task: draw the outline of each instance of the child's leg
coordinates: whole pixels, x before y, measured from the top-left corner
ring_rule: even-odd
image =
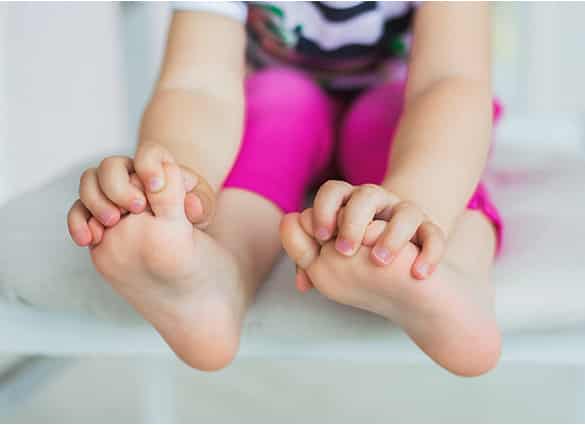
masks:
[[[201,287],[210,286],[214,290],[200,291],[193,302],[201,313],[198,317],[189,316],[189,323],[184,323],[189,338],[176,338],[179,342],[173,347],[187,363],[197,368],[214,369],[225,366],[236,355],[243,318],[257,288],[270,270],[281,250],[278,229],[283,213],[300,209],[307,186],[329,162],[332,146],[332,118],[330,101],[314,82],[297,72],[281,69],[261,71],[249,77],[246,83],[246,122],[242,148],[218,198],[217,215],[207,232],[222,249],[204,250],[206,237],[201,231],[193,230],[202,243],[201,256],[209,256],[208,251],[217,253],[202,262],[209,270],[199,282],[193,282]],[[234,262],[237,266],[237,277],[215,272],[219,269],[229,269]],[[226,308],[217,308],[220,303]],[[230,313],[222,316],[221,311]]]
[[[92,259],[97,269],[123,298],[152,324],[177,355],[192,367],[207,370],[218,369],[228,364],[237,352],[243,318],[258,286],[267,274],[280,251],[278,228],[283,213],[300,208],[304,193],[309,183],[327,164],[332,146],[332,118],[330,101],[312,81],[295,72],[284,70],[269,70],[252,75],[246,82],[246,121],[242,148],[218,198],[216,217],[206,232],[193,227],[185,215],[185,190],[179,169],[174,163],[164,164],[166,183],[163,191],[147,194],[153,214],[128,214],[115,226],[106,230],[100,243],[91,249]]]
[[[309,78],[297,71],[281,68],[257,72],[246,80],[246,118],[244,139],[237,160],[225,181],[219,199],[217,216],[207,232],[238,259],[246,286],[245,291],[248,302],[258,286],[269,272],[281,249],[278,227],[283,214],[300,210],[307,190],[316,177],[322,174],[330,163],[333,145],[333,131],[334,105],[325,93]]]
[[[411,242],[390,265],[382,268],[372,264],[368,247],[362,247],[354,257],[348,259],[337,252],[331,241],[319,251],[316,242],[307,235],[311,233],[310,212],[301,216],[288,216],[282,225],[283,241],[288,252],[296,259],[301,259],[311,280],[320,291],[334,300],[371,311],[389,319],[403,328],[415,342],[436,362],[455,373],[463,375],[477,375],[489,370],[496,364],[500,350],[500,337],[495,318],[493,306],[494,290],[488,278],[496,244],[496,229],[500,228],[498,215],[482,187],[474,196],[469,210],[463,213],[450,237],[444,260],[430,278],[421,282],[411,277],[410,270],[419,249]],[[402,86],[394,85],[375,89],[359,98],[348,113],[341,134],[339,165],[346,178],[353,184],[380,183],[384,174],[393,133],[400,114],[402,102]]]

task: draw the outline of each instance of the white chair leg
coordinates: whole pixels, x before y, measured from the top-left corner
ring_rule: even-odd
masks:
[[[142,367],[140,371],[142,378],[142,398],[141,402],[143,423],[176,423],[176,413],[175,398],[176,394],[175,387],[176,383],[175,376],[176,369],[173,362],[167,358],[158,359],[156,358],[148,358],[142,361]]]

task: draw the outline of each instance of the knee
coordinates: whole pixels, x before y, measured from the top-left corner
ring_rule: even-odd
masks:
[[[369,90],[357,98],[346,114],[341,129],[338,163],[344,176],[353,184],[374,183],[380,183],[385,174],[393,138],[403,109],[404,95],[404,87],[402,83],[394,83]],[[362,164],[369,164],[365,168]]]
[[[404,87],[403,83],[391,83],[367,91],[357,98],[347,113],[342,128],[342,139],[353,140],[360,143],[388,143],[394,132],[403,109],[404,95]]]
[[[249,77],[246,82],[246,95],[248,100],[253,103],[258,99],[265,105],[270,105],[271,109],[280,105],[291,111],[303,110],[312,113],[316,111],[321,111],[328,110],[329,101],[327,95],[318,85],[315,81],[303,72],[293,69],[282,67],[270,68],[256,72]]]

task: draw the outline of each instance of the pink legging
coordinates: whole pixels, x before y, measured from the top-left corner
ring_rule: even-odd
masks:
[[[380,184],[385,174],[394,133],[403,107],[404,83],[394,83],[369,89],[360,94],[347,109],[341,122],[337,118],[340,107],[338,102],[330,97],[309,77],[297,70],[286,68],[273,68],[254,73],[246,80],[246,113],[244,138],[237,160],[223,187],[233,187],[255,192],[273,203],[285,212],[300,210],[309,188],[325,179],[332,163],[336,163],[342,177],[352,184],[374,183]],[[502,223],[499,213],[491,201],[485,186],[481,182],[468,203],[468,208],[481,211],[493,222],[498,236],[498,246],[501,240]],[[499,118],[500,108],[495,104],[494,119]],[[336,134],[336,124],[338,120],[340,130]]]

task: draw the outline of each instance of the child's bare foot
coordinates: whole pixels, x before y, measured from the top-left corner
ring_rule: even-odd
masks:
[[[309,235],[313,235],[311,210],[307,210],[301,214],[289,214],[282,220],[281,237],[286,251],[306,273],[317,289],[332,300],[376,313],[399,325],[434,361],[454,373],[467,376],[479,375],[493,368],[498,361],[501,343],[493,309],[493,289],[488,281],[488,273],[464,271],[444,260],[431,276],[422,281],[412,277],[411,268],[420,250],[412,243],[405,245],[392,263],[384,267],[378,267],[370,261],[371,247],[361,246],[352,258],[339,253],[331,241],[321,246]],[[371,245],[384,230],[384,226],[376,220],[366,232],[365,243]]]
[[[97,269],[123,298],[153,325],[180,358],[193,367],[205,370],[211,370],[223,367],[231,361],[237,351],[242,320],[247,301],[236,262],[231,254],[206,234],[194,227],[185,214],[185,191],[179,166],[167,162],[163,166],[166,176],[165,188],[156,193],[147,191],[147,199],[152,212],[123,216],[115,226],[106,228],[100,243],[91,249],[92,259]]]

